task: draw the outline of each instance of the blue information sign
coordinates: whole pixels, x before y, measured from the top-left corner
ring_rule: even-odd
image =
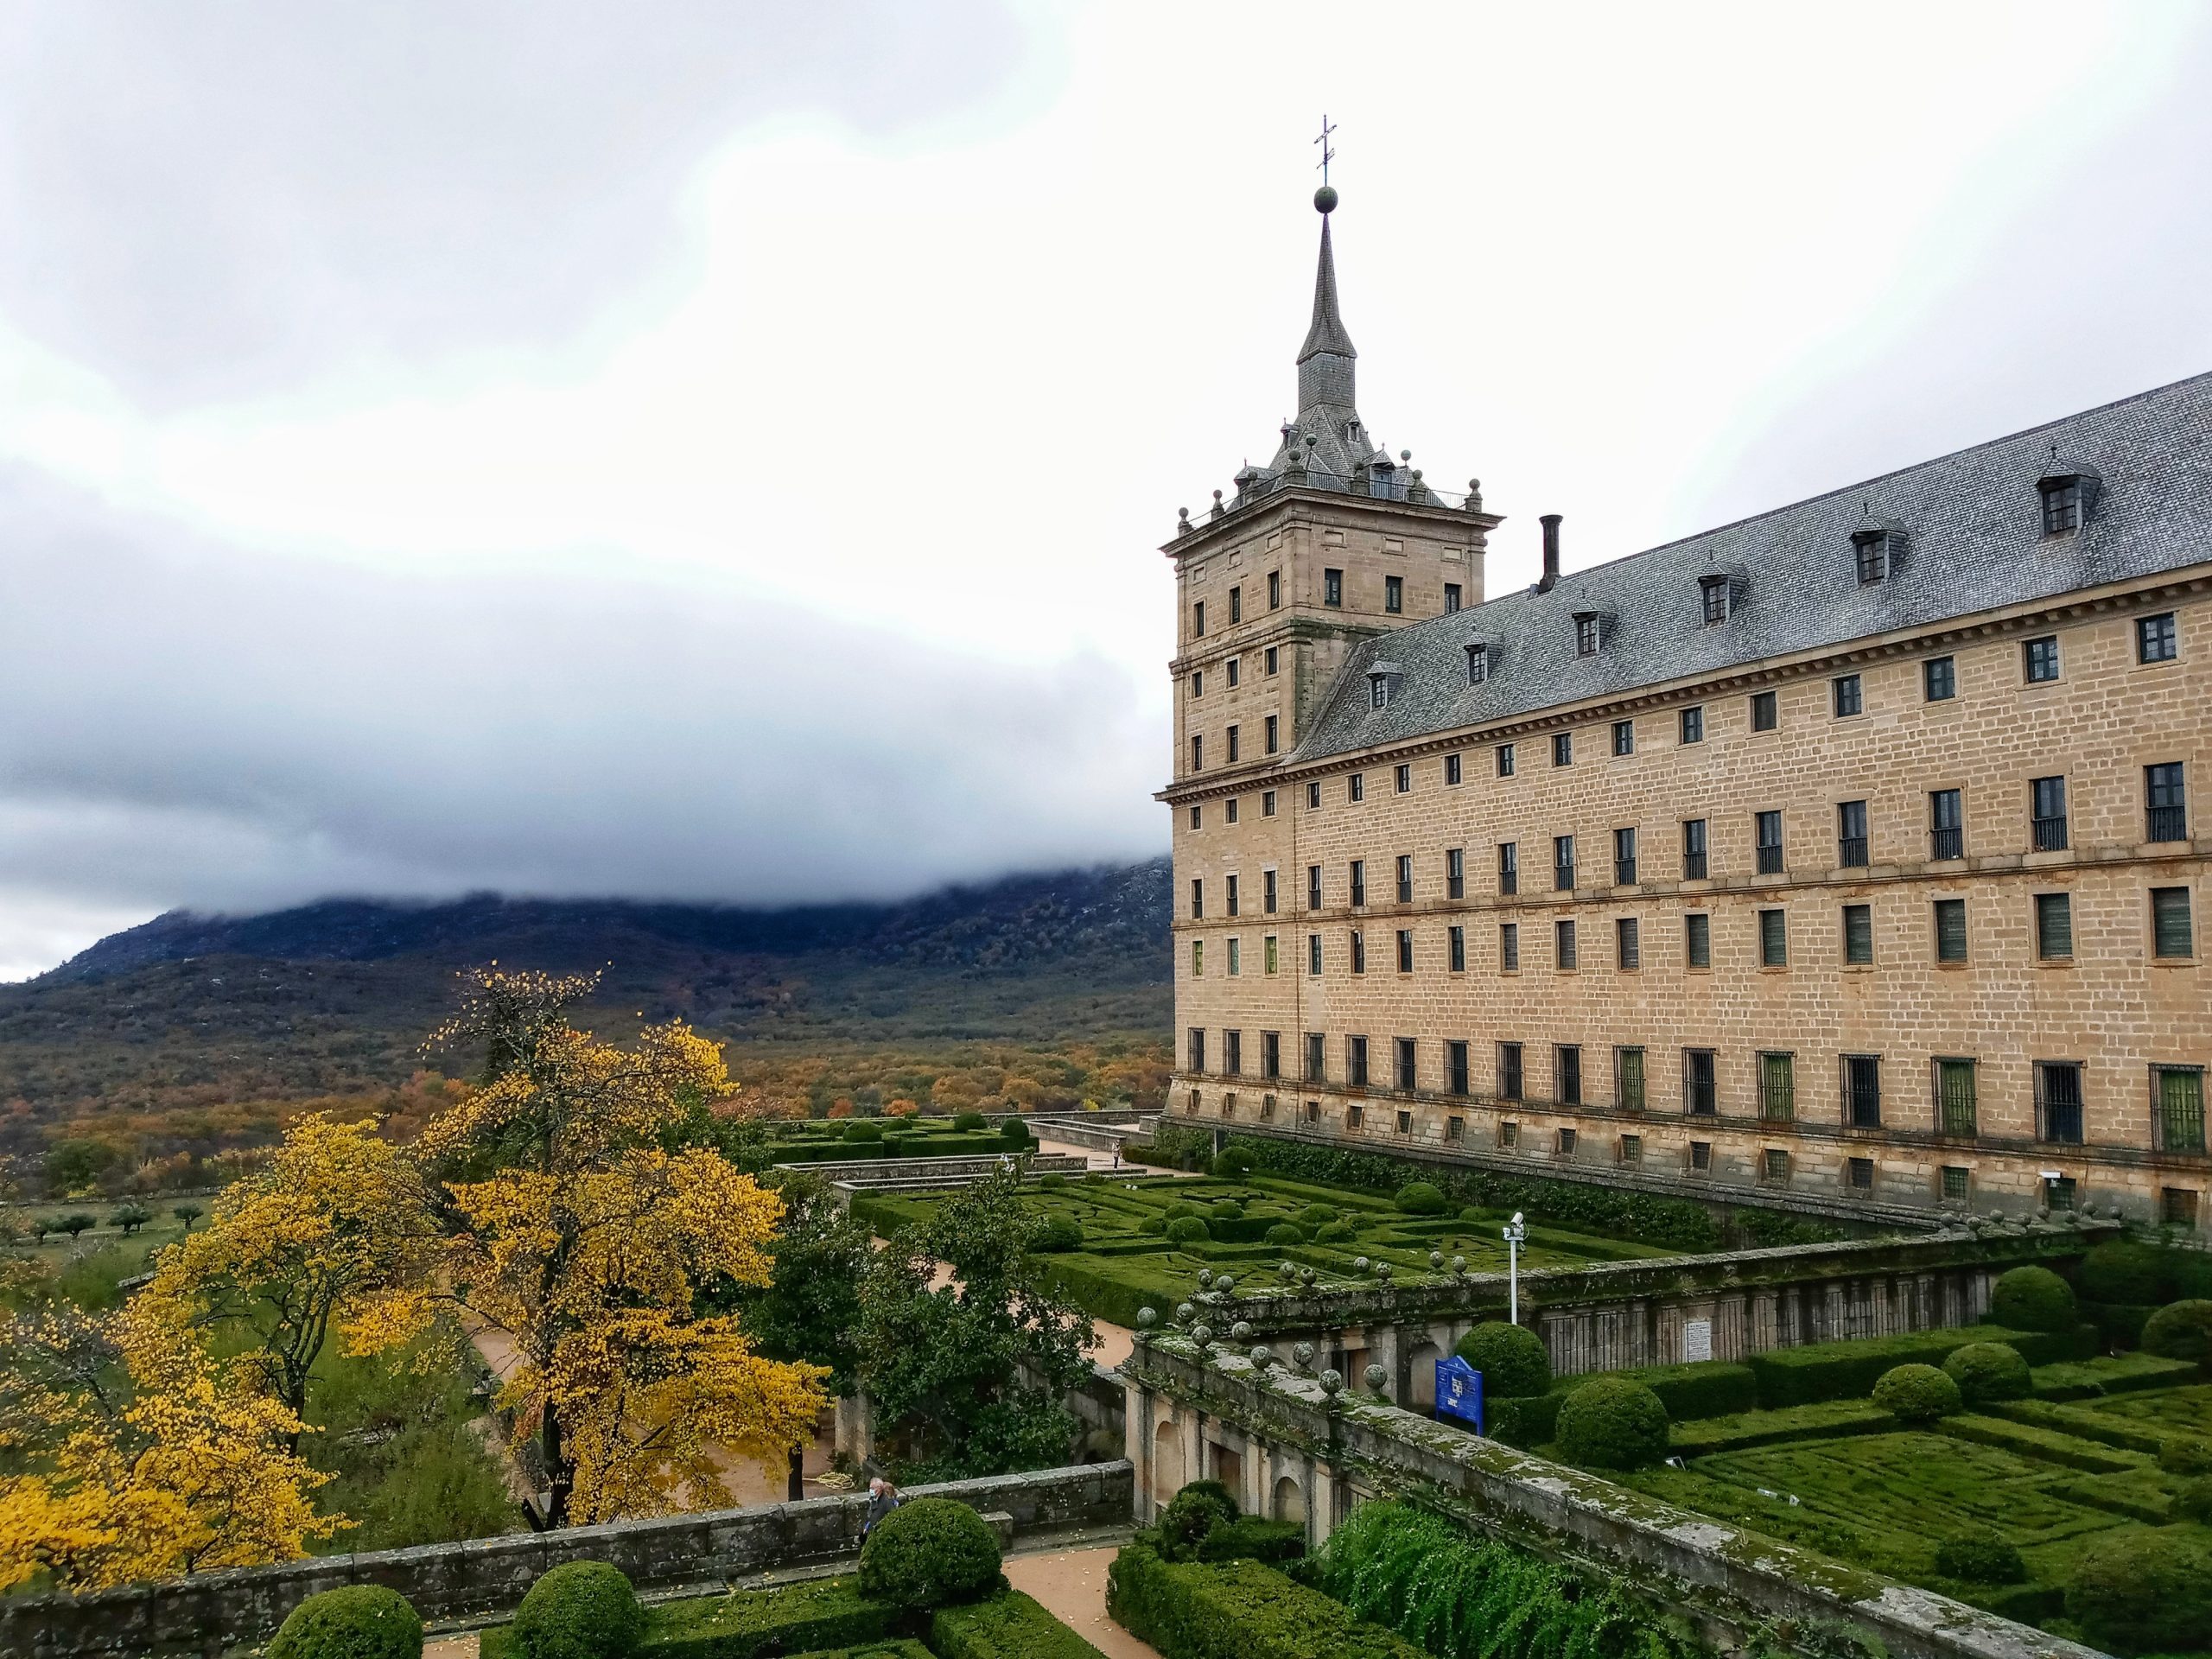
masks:
[[[1440,1416],[1456,1418],[1471,1423],[1478,1435],[1484,1433],[1483,1375],[1458,1355],[1438,1360],[1435,1366],[1435,1408]]]

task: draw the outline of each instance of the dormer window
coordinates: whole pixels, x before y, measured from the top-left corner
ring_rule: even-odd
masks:
[[[1389,702],[1389,682],[1387,674],[1375,673],[1369,676],[1370,709],[1378,710],[1387,708]]]
[[[1599,651],[1602,637],[1601,616],[1599,613],[1585,611],[1574,613],[1576,654],[1580,656],[1593,656]]]
[[[1344,438],[1347,444],[1357,443],[1360,440],[1360,424],[1356,419],[1346,423],[1344,429]]]
[[[1490,654],[1486,644],[1478,642],[1466,645],[1468,682],[1471,685],[1484,683],[1489,677],[1491,670]]]
[[[2079,474],[2046,476],[2039,483],[2044,536],[2050,537],[2070,533],[2079,529],[2082,521],[2083,481]]]
[[[1885,580],[1890,573],[1891,550],[1889,534],[1885,529],[1860,530],[1853,536],[1859,580],[1861,585],[1870,585]]]
[[[1726,621],[1730,610],[1730,585],[1726,575],[1709,575],[1700,579],[1703,622],[1709,625]]]

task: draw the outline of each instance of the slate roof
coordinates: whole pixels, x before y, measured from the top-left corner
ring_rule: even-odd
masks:
[[[1370,639],[1352,651],[1289,765],[1509,719],[1554,707],[2155,574],[2212,561],[2212,373],[2204,374],[1561,578],[1549,594],[1529,588]],[[2076,534],[2043,538],[2037,480],[2054,471],[2054,449],[2062,469],[2093,472],[2099,482],[2087,524]],[[1903,527],[1907,545],[1888,580],[1861,586],[1850,537],[1869,517]],[[1735,609],[1725,622],[1704,623],[1699,576],[1726,574],[1740,582]],[[1612,618],[1605,647],[1592,658],[1575,655],[1574,612],[1604,612]],[[1365,676],[1382,658],[1396,667],[1387,708],[1370,709]],[[1465,647],[1479,640],[1489,646],[1489,678],[1470,686]]]

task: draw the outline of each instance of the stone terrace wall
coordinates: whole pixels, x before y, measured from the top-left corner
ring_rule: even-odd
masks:
[[[384,1584],[404,1595],[428,1621],[497,1614],[512,1608],[538,1576],[555,1566],[578,1560],[606,1560],[620,1567],[642,1591],[721,1586],[774,1569],[849,1559],[857,1549],[867,1497],[854,1495],[381,1552],[330,1556],[201,1575],[84,1595],[0,1598],[0,1654],[10,1659],[72,1659],[75,1656],[207,1653],[266,1640],[293,1607],[309,1594],[353,1584]],[[1132,1465],[1118,1462],[912,1488],[908,1494],[955,1497],[982,1511],[1010,1514],[1015,1537],[1128,1523],[1133,1503]]]

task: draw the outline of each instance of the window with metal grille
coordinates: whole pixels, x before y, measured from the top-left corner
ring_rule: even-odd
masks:
[[[1348,1035],[1345,1039],[1347,1081],[1351,1086],[1365,1087],[1369,1082],[1369,1039],[1363,1035]]]
[[[1277,873],[1272,868],[1262,872],[1263,888],[1262,896],[1263,914],[1274,914],[1277,909]]]
[[[1879,530],[1857,532],[1852,537],[1859,580],[1863,586],[1885,580],[1888,569],[1888,537]]]
[[[1783,814],[1778,810],[1764,810],[1756,814],[1755,825],[1758,872],[1761,874],[1781,873],[1783,868]]]
[[[1554,890],[1571,891],[1575,886],[1574,837],[1570,835],[1554,838]]]
[[[1189,809],[1189,826],[1191,830],[1197,830],[1202,828],[1202,805],[1194,804]]]
[[[1279,608],[1281,602],[1281,580],[1280,572],[1270,572],[1267,577],[1268,602],[1270,609]]]
[[[1616,1104],[1622,1110],[1643,1110],[1646,1103],[1645,1051],[1640,1046],[1616,1047],[1614,1053],[1616,1088]]]
[[[1412,1131],[1412,1114],[1409,1110],[1399,1109],[1395,1115],[1395,1132],[1401,1135],[1409,1135]]]
[[[1517,1147],[1518,1136],[1518,1123],[1510,1122],[1502,1122],[1497,1126],[1498,1144],[1504,1148],[1513,1148]]]
[[[1933,1062],[1936,1128],[1938,1133],[1948,1136],[1971,1137],[1978,1133],[1976,1095],[1976,1066],[1973,1059],[1938,1058]]]
[[[1616,756],[1625,756],[1634,753],[1634,725],[1632,721],[1623,720],[1611,722],[1611,752]]]
[[[2185,887],[2163,887],[2151,890],[2154,956],[2163,958],[2186,958],[2194,955],[2190,891]]]
[[[1707,575],[1700,578],[1702,615],[1705,624],[1714,624],[1726,620],[1729,609],[1729,582],[1726,575]]]
[[[1794,1079],[1794,1055],[1789,1052],[1763,1052],[1759,1058],[1760,1118],[1770,1122],[1792,1122],[1795,1116]]]
[[[2175,842],[2188,839],[2183,763],[2173,762],[2145,766],[2146,838],[2152,842]]]
[[[1934,900],[1934,915],[1936,960],[1942,963],[1961,963],[1967,960],[1967,934],[1966,901],[1961,898]]]
[[[1459,1116],[1447,1116],[1445,1130],[1445,1138],[1447,1143],[1463,1143],[1465,1140],[1465,1119]]]
[[[1510,896],[1517,893],[1517,843],[1510,842],[1498,844],[1498,873],[1499,892],[1502,896]]]
[[[2082,1083],[2083,1067],[2079,1062],[2043,1062],[2035,1065],[2035,1083],[2037,1139],[2050,1143],[2075,1145],[2082,1142],[2084,1122]]]
[[[1483,683],[1489,677],[1489,653],[1486,645],[1477,643],[1466,645],[1468,683],[1472,684]]]
[[[1637,878],[1637,830],[1632,827],[1616,828],[1613,833],[1613,849],[1616,885],[1634,885]]]
[[[1355,1103],[1347,1106],[1346,1112],[1346,1126],[1348,1129],[1356,1130],[1363,1127],[1364,1107]]]
[[[1772,731],[1778,728],[1778,703],[1777,692],[1770,690],[1754,693],[1750,699],[1751,729],[1755,732]]]
[[[1399,904],[1411,903],[1413,897],[1413,860],[1411,855],[1401,855],[1395,859],[1395,871],[1396,898]]]
[[[1315,1033],[1306,1035],[1305,1080],[1314,1082],[1326,1081],[1325,1034]]]
[[[1411,930],[1397,930],[1395,938],[1397,971],[1402,974],[1411,974],[1414,970],[1414,936]]]
[[[1576,924],[1571,920],[1560,920],[1554,924],[1556,967],[1562,971],[1573,970],[1578,967]]]
[[[1190,770],[1194,772],[1203,769],[1203,735],[1194,734],[1190,739]]]
[[[2044,1180],[2044,1199],[2045,1206],[2055,1212],[2070,1212],[2075,1209],[2077,1197],[2077,1185],[2074,1178],[2062,1175]]]
[[[1224,1032],[1224,1067],[1226,1074],[1234,1076],[1242,1074],[1242,1031],[1237,1029],[1228,1029]]]
[[[1343,571],[1338,569],[1325,569],[1323,601],[1326,607],[1341,607],[1343,602],[1344,587]]]
[[[2045,636],[2026,641],[2024,645],[2024,662],[2025,679],[2031,683],[2055,682],[2060,677],[2060,646],[2056,636]]]
[[[1838,804],[1839,865],[1844,868],[1868,868],[1870,856],[1866,801],[1856,800]]]
[[[1446,895],[1449,899],[1458,900],[1465,898],[1465,876],[1464,849],[1450,849],[1446,851],[1445,856]]]
[[[1278,1078],[1281,1076],[1281,1039],[1279,1031],[1266,1031],[1262,1033],[1262,1076],[1270,1079]]]
[[[1706,1173],[1710,1171],[1712,1164],[1712,1146],[1709,1141],[1692,1141],[1688,1147],[1688,1165],[1692,1173]]]
[[[1642,1160],[1643,1150],[1643,1140],[1640,1135],[1624,1134],[1618,1138],[1618,1160],[1624,1163],[1637,1163]]]
[[[1365,902],[1364,860],[1354,860],[1348,866],[1350,903],[1352,907],[1364,907]]]
[[[2163,1224],[2194,1230],[2198,1222],[2201,1193],[2197,1188],[2162,1187],[2160,1193],[2160,1220]]]
[[[1554,734],[1551,740],[1551,763],[1555,767],[1571,766],[1573,756],[1573,734],[1569,731]]]
[[[1833,710],[1837,717],[1854,716],[1863,712],[1862,677],[1853,674],[1836,677],[1832,683]]]
[[[1310,1125],[1319,1124],[1321,1118],[1321,1109],[1320,1103],[1317,1101],[1308,1101],[1303,1103],[1303,1115],[1305,1122]]]
[[[1630,917],[1618,918],[1615,924],[1617,965],[1622,971],[1640,969],[1640,929],[1637,918]]]
[[[1498,1045],[1498,1091],[1501,1099],[1517,1102],[1523,1098],[1523,1070],[1522,1045],[1516,1041]]]
[[[1761,965],[1766,967],[1787,966],[1787,944],[1786,915],[1783,910],[1776,908],[1760,910],[1758,915]]]
[[[1952,700],[1956,696],[1956,676],[1955,658],[1945,656],[1927,660],[1923,664],[1923,696],[1927,702]]]
[[[1944,1202],[1965,1202],[1970,1196],[1970,1170],[1964,1166],[1942,1166],[1940,1172],[1939,1196]]]
[[[2173,660],[2177,653],[2177,637],[2175,613],[2166,613],[2139,619],[2137,624],[2138,660],[2145,664]]]
[[[1679,741],[1686,745],[1701,742],[1704,735],[1704,712],[1701,706],[1694,706],[1681,710],[1679,718]]]
[[[2078,529],[2081,522],[2082,483],[2078,477],[2054,477],[2043,480],[2039,486],[2044,535],[2049,536],[2066,533]]]
[[[1402,1090],[1413,1090],[1416,1086],[1416,1060],[1414,1039],[1401,1037],[1394,1039],[1395,1086]]]
[[[1555,1046],[1554,1055],[1554,1074],[1558,1100],[1564,1104],[1580,1104],[1582,1101],[1581,1051],[1580,1046]]]
[[[2069,897],[2068,893],[2038,893],[2034,897],[2037,957],[2044,961],[2069,960],[2073,955]]]
[[[2069,846],[2065,779],[2062,776],[2034,779],[2031,781],[2032,844],[2036,851],[2063,850]]]
[[[1401,613],[1403,609],[1403,578],[1393,575],[1385,577],[1384,590],[1385,611],[1390,613]]]
[[[1237,1096],[1233,1091],[1224,1095],[1222,1102],[1221,1115],[1224,1119],[1233,1118],[1236,1114]]]
[[[1262,1096],[1260,1114],[1262,1121],[1272,1121],[1276,1114],[1277,1096],[1272,1094]]]
[[[1200,1027],[1191,1027],[1187,1033],[1187,1069],[1193,1073],[1203,1073],[1205,1069],[1207,1043],[1205,1029]]]
[[[1842,1065],[1845,1123],[1850,1128],[1877,1128],[1881,1126],[1881,1098],[1878,1056],[1847,1055],[1842,1057]]]
[[[1239,890],[1239,877],[1234,874],[1225,877],[1225,913],[1232,918],[1240,914]]]
[[[1762,1171],[1764,1179],[1770,1184],[1786,1184],[1789,1178],[1790,1162],[1789,1151],[1783,1148],[1764,1148],[1762,1153]]]
[[[1501,971],[1516,972],[1519,970],[1518,924],[1504,924],[1500,926],[1500,942]]]
[[[1447,930],[1448,949],[1448,972],[1461,973],[1465,970],[1465,928],[1459,925],[1453,925]]]
[[[1230,620],[1233,625],[1242,621],[1241,586],[1232,586],[1229,591],[1230,611]]]
[[[1874,1170],[1872,1160],[1866,1158],[1852,1158],[1847,1160],[1847,1177],[1848,1186],[1853,1192],[1871,1192],[1873,1186]]]
[[[1694,969],[1703,969],[1710,967],[1710,917],[1703,913],[1692,913],[1685,917],[1685,944],[1687,965]]]
[[[1576,1152],[1579,1137],[1576,1130],[1570,1128],[1561,1128],[1556,1131],[1556,1151],[1560,1157],[1573,1157]]]
[[[1363,933],[1361,930],[1351,930],[1349,935],[1350,959],[1350,971],[1355,975],[1363,974],[1365,966]]]
[[[1309,976],[1319,977],[1323,971],[1323,956],[1322,936],[1317,932],[1308,935],[1308,964]]]
[[[1713,1116],[1717,1110],[1716,1057],[1713,1051],[1707,1049],[1684,1049],[1683,1053],[1684,1109],[1688,1114],[1694,1116]]]
[[[1402,763],[1394,767],[1394,786],[1395,793],[1403,794],[1412,791],[1412,768],[1410,764]]]
[[[1197,1115],[1201,1109],[1202,1098],[1200,1091],[1193,1090],[1187,1094],[1185,1109],[1188,1115]]]
[[[1466,1096],[1469,1092],[1469,1046],[1467,1042],[1455,1039],[1446,1042],[1446,1073],[1447,1091],[1456,1096]]]
[[[1955,789],[1930,791],[1930,857],[1935,860],[1952,860],[1963,856],[1962,807],[1961,791]]]
[[[2206,1150],[2203,1077],[2202,1068],[2193,1066],[2153,1066],[2152,1077],[2154,1147],[2166,1152],[2202,1153]]]
[[[1683,879],[1688,880],[1705,880],[1708,874],[1707,840],[1707,820],[1700,819],[1682,821]]]
[[[1842,927],[1845,963],[1849,965],[1868,965],[1874,960],[1871,906],[1865,905],[1849,905],[1842,908]]]

